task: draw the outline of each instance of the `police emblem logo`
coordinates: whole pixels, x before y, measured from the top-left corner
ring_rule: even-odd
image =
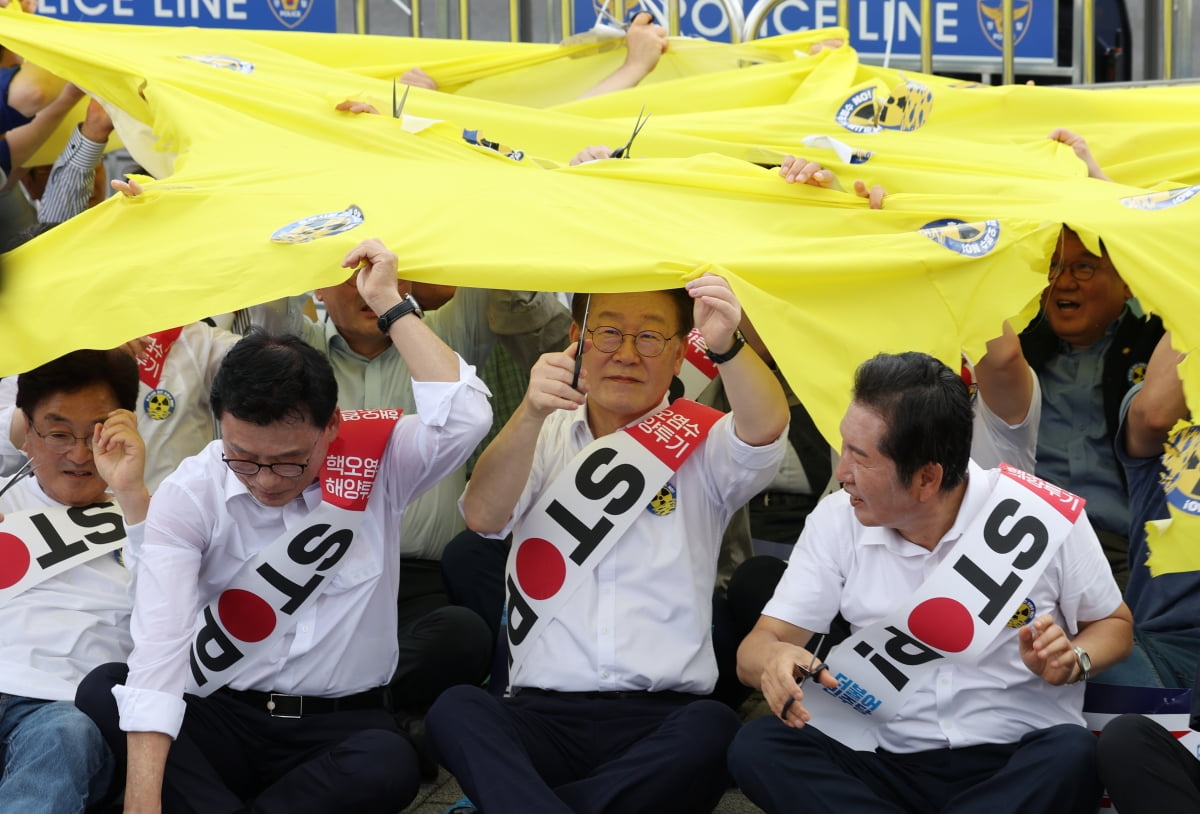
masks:
[[[254,73],[254,64],[234,57],[212,54],[204,54],[200,55],[181,55],[180,58],[197,62],[214,67],[246,74]]]
[[[1036,617],[1036,606],[1030,597],[1026,597],[1018,609],[1007,623],[1007,627],[1011,628],[1018,629],[1030,623]]]
[[[651,500],[647,506],[647,510],[656,515],[661,516],[665,516],[670,514],[676,510],[677,506],[677,493],[675,485],[668,482]]]
[[[1192,186],[1154,192],[1125,197],[1120,199],[1120,203],[1128,208],[1142,210],[1158,210],[1170,208],[1183,204],[1200,193],[1200,184]]]
[[[1189,425],[1172,434],[1169,440],[1162,458],[1163,473],[1162,484],[1168,503],[1177,509],[1192,515],[1200,515],[1200,427]]]
[[[878,124],[885,129],[892,129],[908,132],[918,129],[925,124],[932,110],[933,102],[933,92],[926,86],[910,80],[899,84],[892,89],[886,102],[879,111]]]
[[[339,212],[324,213],[307,217],[288,224],[275,231],[270,238],[272,242],[287,244],[296,244],[310,242],[317,239],[343,233],[364,223],[364,214],[359,207],[352,205]]]
[[[1003,0],[978,0],[977,5],[978,19],[985,35],[997,50],[1003,50],[1004,33]],[[1033,0],[1013,0],[1013,29],[1012,39],[1014,46],[1022,40],[1028,32],[1032,18]]]
[[[174,413],[175,405],[175,400],[172,394],[164,389],[156,389],[148,393],[143,402],[143,409],[152,420],[164,420]]]
[[[997,220],[989,220],[982,222],[969,223],[956,219],[948,218],[932,221],[919,229],[922,234],[947,249],[968,257],[979,257],[987,254],[997,245],[1001,227]]]
[[[287,28],[295,28],[303,22],[311,10],[314,0],[268,0],[268,6],[275,18]]]

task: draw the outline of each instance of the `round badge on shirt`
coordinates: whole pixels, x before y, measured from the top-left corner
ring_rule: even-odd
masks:
[[[678,501],[676,488],[673,483],[668,482],[651,500],[646,509],[657,516],[664,516],[668,515],[676,510]]]
[[[153,420],[163,420],[172,415],[175,409],[175,400],[172,394],[164,389],[156,389],[148,393],[143,402],[143,407],[147,415]]]

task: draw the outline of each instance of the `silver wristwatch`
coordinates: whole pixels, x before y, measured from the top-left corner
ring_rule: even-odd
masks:
[[[1092,665],[1090,657],[1086,650],[1076,645],[1073,650],[1080,668],[1080,673],[1074,680],[1068,683],[1077,683],[1081,681],[1086,681],[1090,676]]]

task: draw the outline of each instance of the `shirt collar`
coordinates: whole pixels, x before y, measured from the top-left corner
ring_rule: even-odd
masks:
[[[588,406],[586,400],[583,407],[574,411],[571,417],[570,431],[574,439],[582,444],[590,443],[594,438],[587,420],[587,412]],[[657,406],[618,429],[624,429],[639,423],[649,416],[654,414],[669,404],[669,397],[665,395]]]

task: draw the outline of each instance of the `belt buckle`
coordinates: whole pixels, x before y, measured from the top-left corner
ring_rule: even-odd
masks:
[[[278,718],[299,719],[303,717],[303,696],[279,693],[270,693],[266,704],[266,708],[270,716]],[[285,699],[297,699],[298,707],[296,714],[285,714],[276,712],[276,698]]]

